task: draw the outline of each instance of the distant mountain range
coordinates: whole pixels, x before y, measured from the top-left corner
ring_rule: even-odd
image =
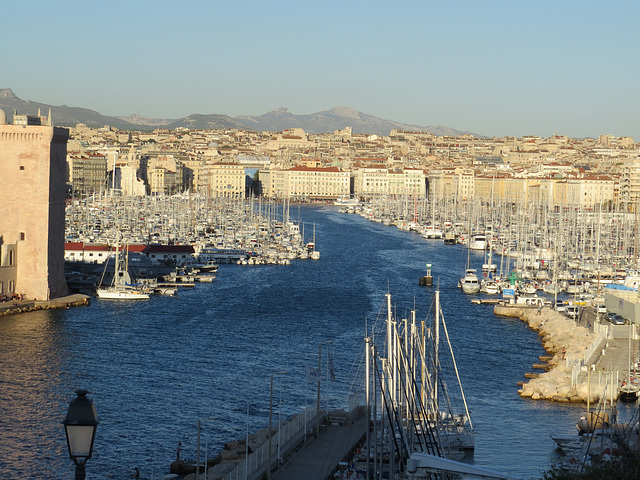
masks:
[[[14,111],[23,114],[35,115],[40,110],[42,115],[46,115],[51,107],[54,124],[60,126],[73,127],[80,122],[94,128],[109,126],[125,130],[139,130],[148,131],[158,128],[174,129],[181,127],[192,129],[224,129],[231,128],[275,132],[290,128],[301,128],[309,134],[328,133],[351,126],[353,133],[366,134],[388,135],[392,129],[428,132],[438,135],[456,136],[462,134],[470,134],[444,126],[430,126],[424,127],[406,124],[380,118],[360,112],[345,106],[335,107],[328,110],[306,115],[295,115],[287,108],[279,108],[259,116],[240,116],[232,117],[222,114],[194,114],[178,119],[154,119],[136,115],[116,117],[103,115],[93,110],[78,107],[56,106],[21,99],[15,95],[10,88],[0,89],[0,108],[7,114],[7,118],[11,121]]]

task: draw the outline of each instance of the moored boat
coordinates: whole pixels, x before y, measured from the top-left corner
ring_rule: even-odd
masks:
[[[464,293],[470,294],[479,293],[481,285],[477,275],[477,269],[467,269],[464,276],[460,280],[459,285],[462,289]]]

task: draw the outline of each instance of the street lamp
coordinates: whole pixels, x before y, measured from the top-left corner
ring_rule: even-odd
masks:
[[[321,355],[322,345],[328,345],[333,343],[333,340],[327,340],[319,343],[319,352],[318,371],[317,394],[317,400],[316,423],[316,439],[319,435],[320,421],[320,391],[322,375],[321,364],[321,360],[322,356]]]
[[[217,417],[206,417],[202,418],[198,418],[197,425],[197,447],[196,470],[196,480],[199,480],[200,468],[200,448],[201,440],[200,442],[201,434],[201,421],[213,420],[217,420]]]
[[[269,418],[269,425],[268,448],[268,453],[267,476],[268,480],[271,480],[271,473],[272,451],[272,417],[273,383],[273,379],[274,375],[283,375],[288,374],[288,371],[282,371],[278,372],[272,372],[270,379],[270,395]]]
[[[80,389],[75,391],[77,396],[71,401],[64,421],[62,422],[65,427],[69,455],[76,465],[75,476],[75,480],[84,480],[86,475],[85,465],[87,460],[91,458],[95,435],[96,430],[98,423],[96,411],[92,400],[85,396],[90,392]]]

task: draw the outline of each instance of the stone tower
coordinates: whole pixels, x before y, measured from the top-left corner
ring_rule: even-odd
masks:
[[[14,293],[23,294],[29,299],[46,300],[66,295],[67,289],[64,273],[65,197],[66,190],[65,171],[66,152],[69,130],[52,126],[51,113],[46,117],[14,114],[13,124],[7,124],[6,114],[0,110],[0,287],[1,293]]]

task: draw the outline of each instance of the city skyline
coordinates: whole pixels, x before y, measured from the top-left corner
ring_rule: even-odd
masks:
[[[403,2],[394,6],[381,2],[324,2],[320,4],[287,4],[283,2],[228,4],[213,2],[111,2],[105,7],[72,1],[62,11],[59,6],[38,0],[27,4],[14,2],[3,7],[6,17],[3,34],[12,41],[4,56],[2,88],[12,88],[19,97],[43,103],[84,107],[112,116],[140,115],[153,118],[180,118],[192,114],[261,115],[283,106],[303,116],[341,105],[381,118],[419,126],[441,125],[486,136],[563,135],[581,138],[609,134],[640,137],[640,122],[635,114],[640,102],[634,84],[639,72],[633,60],[636,46],[633,21],[640,6],[622,0],[605,6],[594,2],[455,2]]]

